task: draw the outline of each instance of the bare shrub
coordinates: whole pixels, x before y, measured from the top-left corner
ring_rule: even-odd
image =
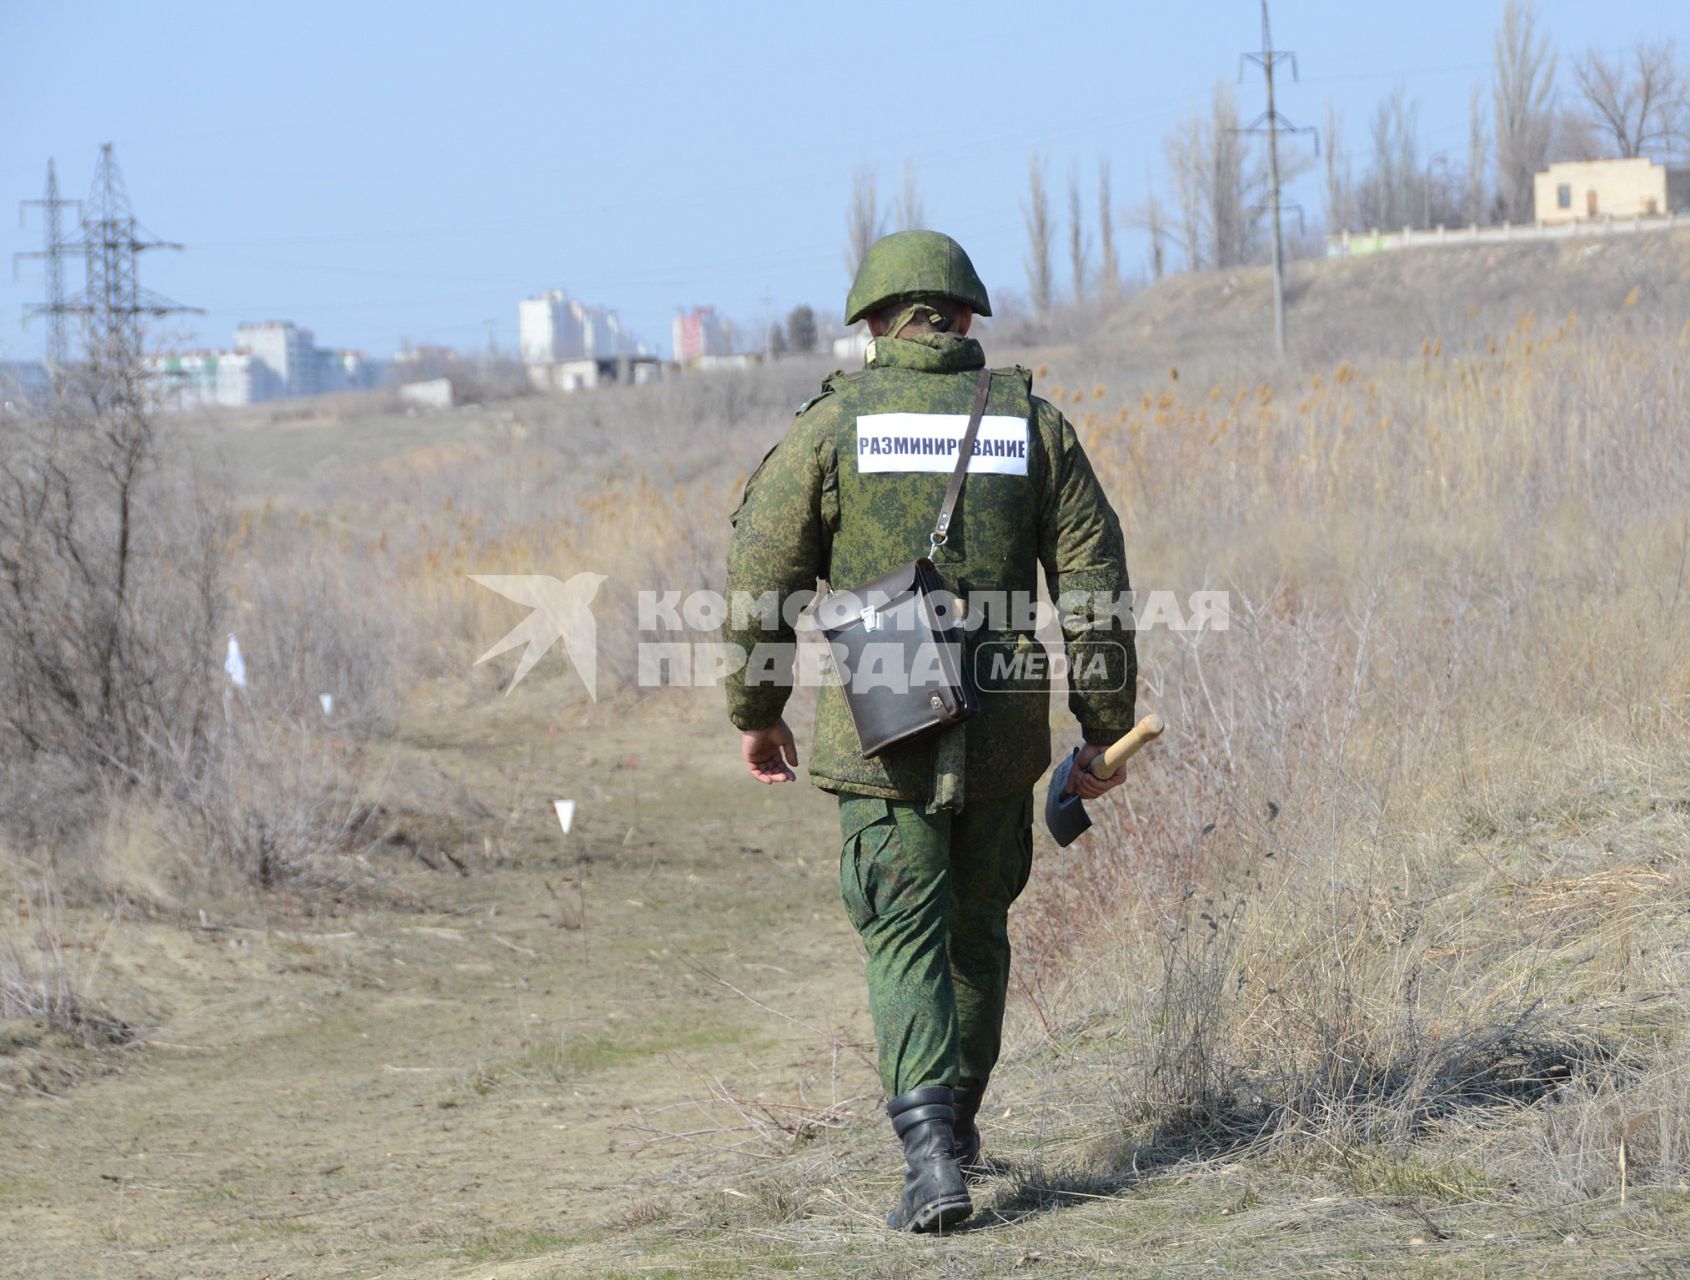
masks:
[[[95,846],[101,814],[127,810],[132,798],[160,814],[171,843],[191,856],[170,861],[165,878],[183,866],[229,871],[268,889],[300,875],[324,850],[341,846],[358,805],[363,753],[329,736],[367,731],[386,715],[392,641],[378,611],[358,609],[344,577],[302,558],[278,572],[246,572],[240,602],[231,598],[231,551],[240,549],[224,507],[151,417],[137,353],[103,345],[38,416],[22,419],[0,445],[0,672],[0,788],[7,800],[3,824],[14,842],[67,865],[76,846]],[[261,622],[247,643],[257,679],[240,690],[224,674],[225,635],[236,603]],[[125,879],[156,885],[160,877],[130,870]],[[324,716],[321,694],[335,698],[334,717]]]
[[[1073,1020],[1118,1019],[1127,1051],[1116,1063],[1121,1123],[1134,1142],[1194,1152],[1274,1141],[1324,1155],[1436,1139],[1499,1171],[1535,1160],[1553,1171],[1529,1183],[1545,1197],[1617,1188],[1620,1135],[1626,1129],[1631,1186],[1678,1177],[1683,1165],[1683,1108],[1661,1102],[1685,1068],[1679,1023],[1658,1002],[1679,980],[1653,957],[1683,946],[1669,923],[1690,882],[1679,810],[1664,801],[1690,780],[1690,656],[1683,647],[1689,441],[1677,404],[1686,338],[1564,324],[1545,334],[1528,319],[1490,349],[1392,366],[1307,370],[1252,387],[1168,385],[1110,406],[1101,374],[1082,375],[1078,427],[1127,524],[1145,589],[1230,588],[1229,630],[1139,633],[1145,701],[1171,725],[1119,801],[1094,805],[1095,834],[1043,866],[1018,914],[1018,974],[1036,1035],[1057,1037]]]
[[[18,894],[0,929],[0,1022],[19,1019],[55,1029],[84,1045],[123,1044],[135,1038],[135,1029],[100,1006],[94,999],[106,941],[115,918],[107,917],[100,937],[93,942],[66,936],[69,926],[54,880],[46,875]]]
[[[374,802],[367,786],[367,748],[346,740],[325,738],[313,725],[257,715],[250,706],[234,706],[206,768],[183,792],[178,806],[185,819],[180,838],[200,847],[207,873],[233,873],[242,881],[266,890],[284,887],[343,891],[362,877],[354,859],[379,835],[365,828]]]
[[[1540,1125],[1533,1126],[1535,1141],[1522,1144],[1518,1167],[1521,1177],[1540,1176],[1548,1169],[1568,1193],[1585,1196],[1624,1192],[1642,1186],[1680,1183],[1690,1169],[1690,1091],[1686,1091],[1687,1065],[1680,1060],[1627,1078],[1575,1082],[1545,1114]]]
[[[222,608],[221,529],[218,514],[189,475],[163,470],[160,443],[131,369],[90,368],[40,416],[20,420],[0,448],[0,601],[0,714],[9,733],[2,751],[8,780],[33,800],[20,822],[25,836],[69,828],[94,775],[118,776],[139,784],[155,780],[161,761],[202,749],[214,699],[215,635]],[[62,788],[56,797],[42,790],[55,781]]]

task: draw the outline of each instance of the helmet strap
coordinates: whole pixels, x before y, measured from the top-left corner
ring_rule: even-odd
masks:
[[[934,308],[924,303],[917,303],[905,309],[884,336],[891,338],[897,338],[903,329],[925,311],[929,326],[936,332],[949,332],[950,321]]]

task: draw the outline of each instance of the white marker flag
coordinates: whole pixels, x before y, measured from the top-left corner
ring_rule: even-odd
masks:
[[[225,670],[232,684],[238,688],[246,688],[248,683],[244,661],[236,636],[229,632],[225,664]]]
[[[326,717],[332,715],[334,702],[333,694],[324,693],[319,695],[319,699],[323,715]]]
[[[571,828],[576,803],[572,800],[558,800],[553,803],[563,833],[568,834]]]

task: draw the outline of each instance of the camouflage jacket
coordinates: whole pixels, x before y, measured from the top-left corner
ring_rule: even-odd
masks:
[[[967,415],[985,357],[979,343],[953,334],[876,340],[865,370],[832,376],[748,481],[736,512],[726,587],[730,596],[815,592],[819,578],[847,589],[889,573],[928,550],[928,538],[948,481],[951,461],[909,462],[886,456],[908,447],[906,437],[883,436],[879,414]],[[1050,598],[1079,597],[1060,617],[1069,661],[1091,654],[1090,676],[1071,681],[1070,706],[1088,743],[1109,743],[1134,722],[1136,654],[1126,611],[1096,604],[1124,596],[1129,587],[1120,525],[1071,426],[1054,406],[1031,395],[1031,374],[1018,368],[995,372],[985,417],[1003,439],[1019,431],[1022,442],[991,474],[972,463],[938,569],[966,601],[985,591],[1037,598],[1037,567],[1042,565]],[[1035,670],[1012,687],[1003,680],[982,691],[979,715],[925,740],[864,761],[837,680],[827,679],[820,691],[809,773],[822,790],[924,803],[931,809],[962,808],[965,796],[984,801],[1030,788],[1050,763],[1049,682]],[[767,727],[780,718],[791,688],[737,673],[727,681],[730,718],[741,730]],[[1027,620],[987,612],[964,637],[968,662],[982,643],[1025,654],[1037,644]],[[795,640],[789,618],[770,631],[757,616],[729,620],[725,639],[743,647]]]

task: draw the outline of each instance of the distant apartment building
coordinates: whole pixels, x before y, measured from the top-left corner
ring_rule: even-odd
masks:
[[[289,321],[267,321],[237,325],[234,350],[198,350],[151,357],[148,365],[155,376],[154,396],[166,407],[241,406],[289,397],[334,393],[378,386],[382,374],[377,364],[357,352],[316,347],[312,332]]]
[[[376,366],[359,352],[316,347],[313,333],[287,320],[240,324],[235,330],[236,350],[249,352],[254,362],[263,368],[254,378],[255,388],[262,384],[265,394],[255,394],[255,399],[336,393],[375,386],[379,378]]]
[[[616,312],[600,307],[589,306],[568,297],[564,290],[552,289],[519,303],[519,347],[524,364],[549,364],[567,360],[612,358],[643,354],[622,327]]]
[[[730,355],[729,337],[726,328],[717,316],[713,307],[697,307],[677,312],[672,324],[672,358],[684,366],[705,357]]]
[[[261,365],[275,381],[274,391],[259,398],[312,394],[316,391],[316,349],[312,332],[289,321],[266,321],[237,324],[234,335],[236,350],[250,352],[255,362]]]
[[[153,398],[161,407],[183,409],[219,406],[238,407],[281,397],[280,382],[266,365],[256,360],[250,352],[222,350],[192,350],[149,357],[147,362]]]
[[[649,379],[656,367],[656,360],[624,329],[616,312],[570,299],[565,291],[553,288],[518,303],[518,351],[532,387],[544,390],[577,390],[608,383]]]
[[[454,349],[439,345],[413,345],[407,339],[392,360],[393,381],[403,384],[416,381],[433,380],[449,376],[461,367],[463,357]]]
[[[1547,225],[1596,220],[1662,216],[1690,208],[1690,169],[1670,168],[1646,157],[1553,163],[1534,178],[1535,212],[1538,220]]]

